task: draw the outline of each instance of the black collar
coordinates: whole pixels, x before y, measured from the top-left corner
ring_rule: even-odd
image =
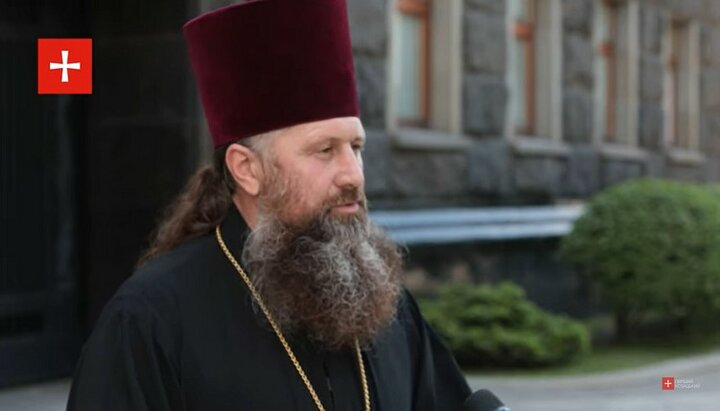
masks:
[[[225,218],[221,224],[221,234],[228,248],[239,262],[246,240],[250,233],[250,229],[242,216],[239,212],[234,204],[231,204]]]

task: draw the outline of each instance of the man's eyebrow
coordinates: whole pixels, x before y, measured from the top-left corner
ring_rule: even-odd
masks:
[[[345,141],[346,139],[338,136],[330,135],[320,135],[315,138],[312,144],[316,144],[322,142],[329,141],[333,142],[340,141]],[[364,144],[366,141],[366,137],[363,135],[357,135],[351,138],[351,142],[355,143],[360,142]]]

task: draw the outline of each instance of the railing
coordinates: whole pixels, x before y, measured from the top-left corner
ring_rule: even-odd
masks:
[[[580,205],[554,205],[548,206],[500,207],[476,208],[456,208],[409,210],[377,211],[371,212],[371,219],[386,230],[396,242],[406,245],[434,245],[458,243],[547,238],[561,237],[569,233],[575,220],[583,213],[584,207]]]

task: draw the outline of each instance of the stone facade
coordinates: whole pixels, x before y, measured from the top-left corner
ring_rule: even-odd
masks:
[[[366,155],[368,193],[375,208],[396,208],[544,204],[568,201],[584,201],[606,187],[632,178],[651,177],[703,182],[718,181],[720,172],[720,6],[713,0],[679,1],[639,1],[637,144],[607,150],[593,137],[595,109],[595,51],[593,37],[594,14],[599,0],[561,0],[562,26],[562,136],[551,143],[562,150],[519,150],[507,130],[509,88],[507,82],[508,54],[507,2],[499,0],[463,0],[462,25],[462,136],[471,142],[466,147],[447,150],[407,148],[393,138],[386,107],[391,36],[389,13],[394,12],[390,0],[348,0],[363,119],[371,134]],[[550,308],[581,314],[593,311],[587,306],[552,303],[554,291],[543,294],[540,283],[533,275],[558,283],[571,299],[588,291],[573,272],[549,257],[555,251],[551,243],[527,241],[521,244],[469,245],[461,251],[451,247],[434,250],[410,250],[409,284],[422,285],[448,276],[452,268],[439,269],[435,259],[463,264],[473,280],[513,278],[528,288],[530,295]],[[671,18],[692,19],[701,26],[700,131],[699,160],[687,161],[673,157],[664,141],[663,89],[664,85],[663,37]],[[502,271],[502,259],[530,259],[522,250],[535,248],[544,251],[545,262],[526,275]],[[488,259],[488,249],[500,257]],[[429,276],[424,281],[421,272]]]
[[[507,65],[506,44],[507,33],[505,29],[504,18],[506,11],[505,2],[467,0],[463,12],[463,36],[462,70],[463,80],[463,131],[469,136],[496,139],[503,134],[508,92],[505,85],[504,78]]]
[[[473,143],[449,156],[445,150],[422,153],[423,164],[431,164],[433,181],[443,186],[435,188],[418,183],[417,169],[410,164],[409,158],[419,156],[393,141],[392,135],[386,131],[389,121],[385,116],[388,84],[390,29],[391,0],[348,0],[353,42],[364,123],[374,136],[369,145],[382,144],[381,150],[369,146],[365,164],[388,161],[392,164],[388,169],[401,175],[382,176],[374,172],[367,178],[372,200],[379,204],[405,206],[407,197],[422,197],[421,204],[428,204],[428,195],[438,197],[433,203],[457,203],[450,196],[461,196],[466,204],[522,204],[540,201],[551,203],[563,200],[584,200],[602,188],[627,179],[645,176],[686,179],[688,175],[695,175],[700,182],[715,180],[720,149],[720,51],[720,9],[714,1],[641,1],[639,21],[639,93],[637,148],[641,155],[606,154],[593,142],[594,90],[594,52],[592,27],[596,4],[596,0],[562,0],[563,134],[559,140],[567,149],[564,155],[518,152],[508,140],[506,128],[508,89],[506,82],[508,31],[506,25],[507,2],[496,0],[464,0],[462,20],[457,23],[463,25],[462,73],[463,77],[462,117],[463,135]],[[663,67],[662,44],[665,27],[672,17],[697,20],[701,27],[701,135],[700,152],[704,157],[702,161],[688,164],[674,164],[671,156],[664,155],[663,130]],[[452,160],[456,165],[439,165]],[[389,184],[375,179],[390,179]],[[698,170],[690,174],[688,168]]]

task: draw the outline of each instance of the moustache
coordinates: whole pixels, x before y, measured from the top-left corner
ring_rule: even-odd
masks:
[[[366,205],[367,201],[364,192],[358,188],[352,187],[354,188],[347,188],[343,189],[335,196],[326,201],[325,203],[323,212],[326,213],[330,212],[332,208],[349,204],[358,203],[361,210],[366,210]]]

